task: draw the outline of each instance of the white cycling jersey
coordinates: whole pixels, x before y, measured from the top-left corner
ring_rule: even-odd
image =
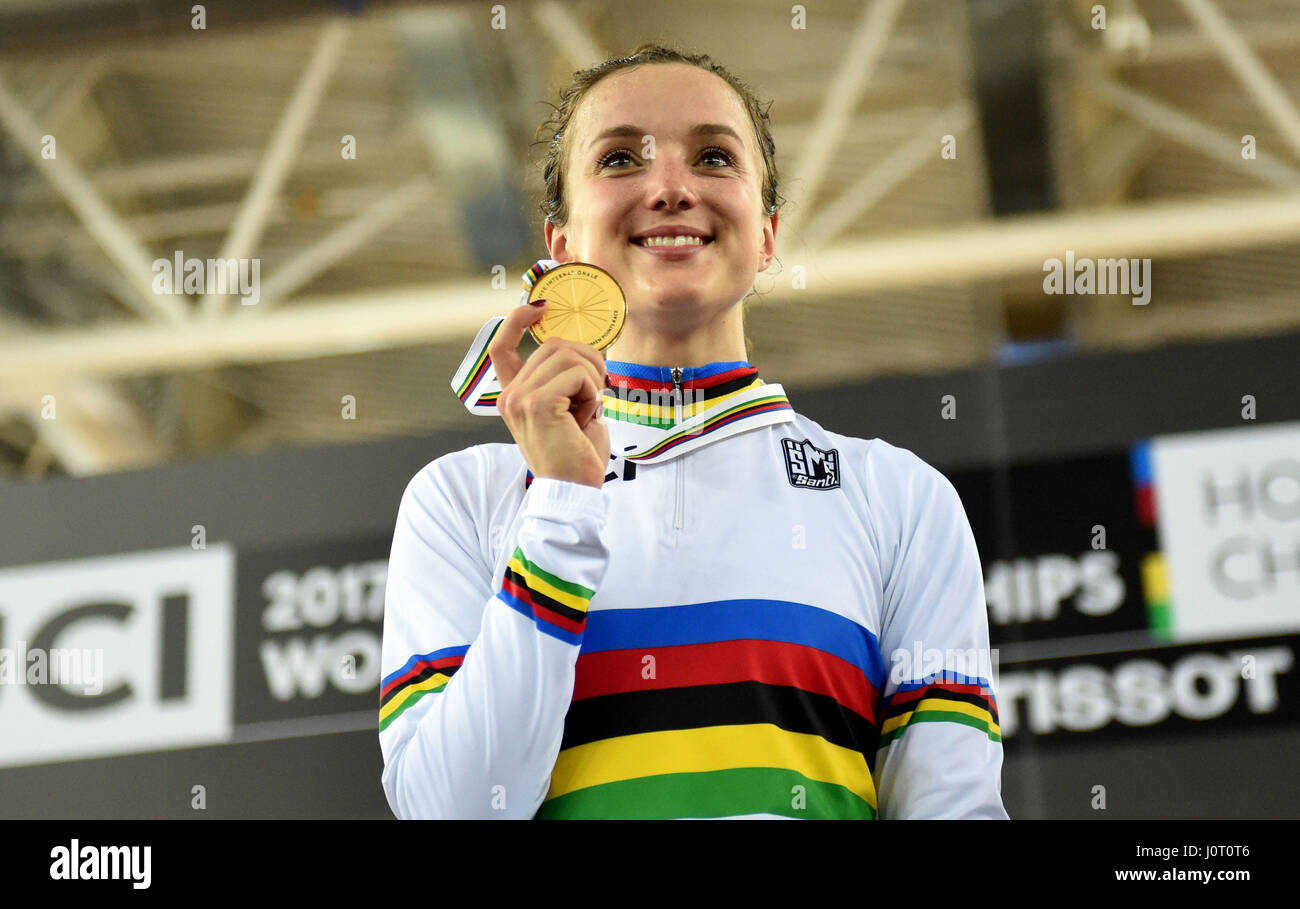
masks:
[[[602,489],[549,478],[533,478],[516,445],[482,444],[435,459],[411,480],[401,499],[389,563],[383,640],[380,724],[384,788],[392,810],[401,818],[1007,818],[999,790],[1002,758],[980,559],[963,507],[949,480],[917,456],[883,441],[837,435],[793,411],[780,385],[764,383],[746,361],[677,370],[610,361],[605,413],[611,437],[611,469]]]

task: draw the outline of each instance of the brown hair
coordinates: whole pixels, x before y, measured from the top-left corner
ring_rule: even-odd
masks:
[[[588,91],[603,78],[615,72],[644,64],[663,63],[682,63],[699,67],[724,79],[736,92],[747,110],[764,164],[760,188],[766,215],[776,212],[784,201],[778,192],[778,175],[775,163],[775,147],[769,124],[770,101],[764,106],[748,86],[707,55],[694,55],[653,43],[645,43],[628,56],[610,59],[587,69],[575,72],[572,84],[561,93],[559,106],[552,105],[553,113],[537,130],[535,144],[547,142],[543,171],[546,195],[539,208],[546,219],[560,225],[567,223],[569,214],[562,174],[567,144],[565,139],[573,113]],[[549,138],[542,137],[549,129]]]

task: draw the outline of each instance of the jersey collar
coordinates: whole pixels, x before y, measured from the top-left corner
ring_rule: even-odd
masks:
[[[606,361],[610,381],[602,411],[609,428],[612,455],[631,461],[650,463],[664,461],[728,437],[762,426],[793,421],[795,415],[781,385],[761,381],[755,367],[745,361],[720,361],[690,368],[639,364],[622,361]],[[497,316],[483,325],[451,380],[451,388],[471,413],[486,416],[499,416],[496,405],[501,388],[487,350],[505,318]]]
[[[705,445],[757,427],[792,421],[795,414],[781,386],[759,379],[757,368],[746,361],[720,361],[693,367],[673,367],[608,360],[606,364],[609,380],[603,412],[609,427],[612,454],[643,464],[665,461]]]
[[[608,419],[668,429],[748,387],[763,384],[757,369],[745,361],[721,361],[696,367],[680,367],[650,366],[622,361],[606,360],[609,385],[605,392],[604,416]],[[681,407],[676,406],[680,391]]]

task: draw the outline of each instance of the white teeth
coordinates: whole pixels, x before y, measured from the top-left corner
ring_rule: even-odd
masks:
[[[672,246],[695,245],[704,245],[706,241],[702,238],[693,236],[658,236],[644,238],[637,242],[644,246]]]

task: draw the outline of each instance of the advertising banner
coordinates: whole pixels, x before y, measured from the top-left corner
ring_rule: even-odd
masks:
[[[228,545],[216,544],[198,551],[186,547],[0,569],[0,767],[208,744],[228,740],[231,730],[234,552]]]
[[[235,661],[235,724],[245,724],[332,714],[370,711],[377,730],[382,624],[389,539],[376,538],[353,541],[338,541],[240,554]]]
[[[1032,737],[1057,742],[1183,731],[1198,735],[1225,725],[1297,720],[1295,654],[1300,638],[1300,423],[1157,438],[1126,451],[948,474],[963,501],[981,555],[1003,733],[1009,744]],[[376,728],[386,570],[391,534],[240,548],[229,542],[0,569],[0,767],[191,746]]]
[[[1177,641],[1214,640],[1253,634],[1276,634],[1300,631],[1300,422],[1171,436],[1154,439],[1150,448],[1160,540],[1169,579],[1169,634]]]

